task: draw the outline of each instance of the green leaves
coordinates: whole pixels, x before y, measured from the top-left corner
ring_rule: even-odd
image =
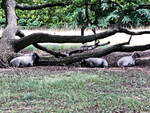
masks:
[[[127,24],[132,21],[130,17],[128,16],[124,16],[122,20],[123,25],[124,24]]]
[[[78,26],[85,24],[86,27],[96,26],[104,28],[106,28],[112,25],[112,24],[116,24],[120,23],[120,25],[125,26],[129,26],[127,25],[133,26],[150,25],[150,10],[148,9],[140,9],[136,10],[136,6],[137,7],[142,4],[150,4],[150,0],[68,0],[32,0],[34,1],[28,0],[16,0],[17,2],[25,4],[32,5],[48,3],[71,3],[69,6],[65,7],[55,7],[38,10],[24,11],[18,10],[16,11],[18,18],[18,23],[20,26],[35,27],[39,27],[44,26],[49,27],[53,27],[53,26],[57,27],[72,26],[73,28],[76,26],[80,27]],[[4,25],[6,20],[4,15],[4,11],[0,8],[0,25]]]
[[[106,3],[102,3],[101,6],[102,10],[104,10],[109,9],[109,5]]]
[[[138,25],[149,25],[150,19],[150,10],[146,9],[140,9],[136,11],[137,13],[136,12],[137,18],[135,16],[136,20],[135,23],[136,21]]]
[[[136,11],[142,16],[145,16],[146,18],[150,18],[150,10],[146,9],[140,9]]]
[[[104,17],[98,20],[99,24],[98,25],[103,28],[107,28],[110,24],[108,20],[109,19],[107,19]]]

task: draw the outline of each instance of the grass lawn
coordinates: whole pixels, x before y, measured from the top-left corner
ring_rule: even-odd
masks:
[[[73,71],[67,70],[62,72],[56,69],[55,71],[36,69],[28,68],[27,71],[15,71],[11,68],[10,72],[0,70],[0,113],[150,113],[150,74],[146,74],[142,72],[138,71],[121,72],[95,71],[85,72],[87,71]],[[101,40],[104,42],[111,41],[111,44],[116,44],[116,41],[123,42],[128,41],[129,36],[121,33],[119,33],[110,37],[106,40]],[[131,42],[131,45],[138,45],[145,44],[149,43],[149,35],[144,35],[140,36],[134,36]],[[72,48],[70,45],[59,45],[47,45],[48,48],[56,50],[70,48]],[[57,35],[72,35],[77,34],[75,31],[67,33],[64,31]],[[25,49],[32,51],[37,50],[31,46],[30,46]],[[73,45],[73,48],[76,48],[80,47],[80,45]],[[55,31],[50,34],[57,34],[57,31]],[[142,36],[144,40],[140,41]],[[92,70],[91,68],[87,70]],[[31,33],[31,31],[28,32]]]
[[[97,72],[80,72],[82,71],[51,72],[46,70],[40,71],[42,70],[36,71],[32,71],[27,73],[22,71],[18,72],[6,73],[4,72],[0,74],[0,112],[3,113],[53,113],[96,113],[137,113],[138,111],[142,113],[150,113],[150,75],[145,74],[141,72],[131,71],[127,73],[119,72],[103,72],[105,71]]]

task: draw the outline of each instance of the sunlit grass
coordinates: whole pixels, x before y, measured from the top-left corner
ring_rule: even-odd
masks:
[[[45,45],[41,45],[49,49],[54,50],[60,50],[73,49],[80,48],[81,44],[43,44]],[[33,51],[38,50],[38,49],[31,45],[31,46],[26,47],[25,50],[29,51]]]
[[[135,110],[138,111],[150,111],[150,91],[145,89],[148,87],[148,83],[150,83],[150,76],[142,73],[130,72],[128,75],[120,73],[110,73],[102,72],[96,73],[74,72],[70,72],[60,73],[54,73],[52,74],[47,72],[42,76],[40,75],[42,72],[39,75],[34,73],[25,74],[21,73],[12,75],[14,76],[6,75],[0,75],[0,91],[2,91],[0,94],[0,112],[10,111],[13,112],[28,112],[26,111],[32,112],[36,112],[40,110],[42,112],[58,112],[56,113],[63,112],[100,112],[107,113],[124,110],[130,112]]]

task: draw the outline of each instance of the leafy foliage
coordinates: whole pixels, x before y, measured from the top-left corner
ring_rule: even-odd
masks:
[[[72,4],[66,7],[56,7],[43,9],[39,10],[25,11],[18,10],[16,11],[18,18],[19,16],[18,23],[20,26],[31,27],[49,27],[53,28],[57,27],[73,27],[71,28],[83,26],[88,27],[99,27],[106,28],[115,24],[119,24],[123,26],[128,27],[135,26],[133,27],[141,26],[145,26],[149,25],[150,21],[150,10],[148,9],[144,9],[132,10],[132,9],[137,7],[140,5],[145,4],[149,4],[150,0],[98,0],[71,0],[68,2]],[[17,2],[25,4],[32,5],[47,3],[66,3],[69,1],[67,0],[32,0],[34,1],[28,0],[16,0]],[[4,25],[6,20],[5,19],[4,12],[1,8],[0,11],[0,25]]]

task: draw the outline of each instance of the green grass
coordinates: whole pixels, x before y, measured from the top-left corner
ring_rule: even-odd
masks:
[[[65,50],[78,49],[83,45],[81,44],[60,44],[52,45],[54,44],[50,45],[52,44],[44,44],[46,45],[42,45],[45,47],[52,50]],[[31,45],[27,47],[24,49],[27,51],[33,51],[38,50],[38,49]],[[105,48],[109,46],[107,45],[105,46],[101,46],[97,48]],[[88,44],[91,45],[93,44]]]
[[[45,71],[42,76],[43,71],[38,74],[38,72],[26,73],[12,73],[12,75],[0,73],[0,112],[5,113],[5,112],[18,113],[18,112],[25,113],[29,112],[38,113],[36,112],[49,113],[53,112],[56,113],[93,113],[110,113],[120,111],[133,112],[134,110],[144,112],[150,112],[150,75],[146,75],[142,73],[136,72],[129,72],[128,74],[124,73],[112,72],[88,72],[90,73],[82,72],[75,72],[71,71],[63,73],[56,72],[54,73],[50,73]]]
[[[66,44],[50,45],[50,44],[48,45],[44,45],[45,47],[52,50],[56,50],[67,49],[71,49],[80,48],[80,44],[75,44],[77,45],[74,44],[70,45],[69,43],[68,45]],[[31,46],[26,47],[25,50],[30,51],[34,51],[38,49],[36,48],[31,45]]]

